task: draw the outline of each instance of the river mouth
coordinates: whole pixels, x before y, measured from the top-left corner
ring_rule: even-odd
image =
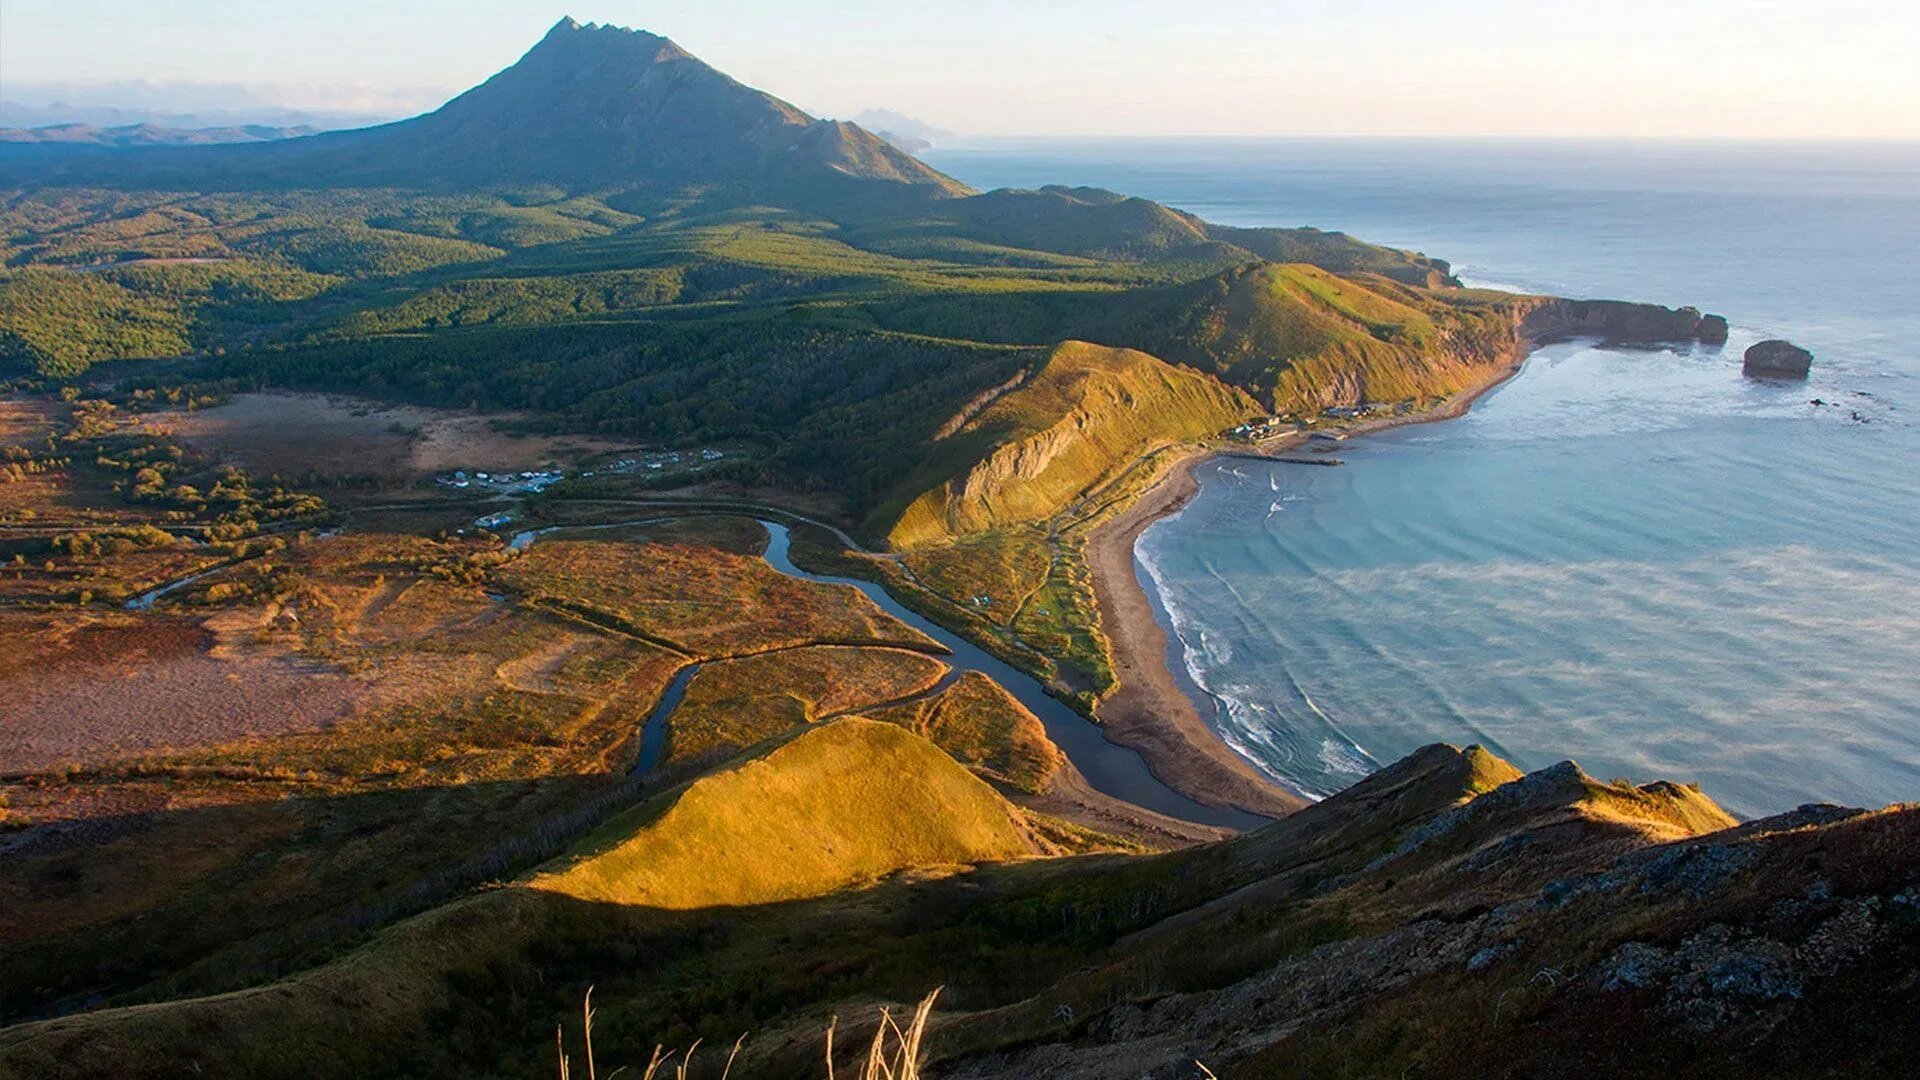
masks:
[[[944,686],[970,670],[991,677],[1040,720],[1047,734],[1095,791],[1161,815],[1192,823],[1243,831],[1267,824],[1269,819],[1240,810],[1207,806],[1180,793],[1155,777],[1138,752],[1110,741],[1096,725],[1047,692],[1037,680],[899,603],[879,584],[864,580],[811,573],[795,565],[790,556],[791,536],[787,525],[756,517],[769,536],[763,556],[777,572],[816,584],[850,587],[860,592],[888,615],[922,633],[946,650],[943,660],[953,669],[941,680]],[[680,668],[643,726],[635,771],[640,774],[656,766],[665,742],[667,723],[702,664],[696,661]],[[514,550],[524,550],[553,533],[640,527],[672,519],[657,517],[585,527],[559,526],[520,532],[509,543]]]

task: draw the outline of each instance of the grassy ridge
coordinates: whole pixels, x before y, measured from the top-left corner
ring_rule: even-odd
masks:
[[[1275,412],[1312,415],[1329,406],[1365,402],[1426,401],[1445,397],[1481,380],[1486,366],[1505,362],[1514,344],[1513,319],[1504,298],[1449,289],[1437,291],[1406,285],[1376,274],[1343,277],[1321,268],[1301,264],[1264,264],[1243,267],[1162,295],[1133,316],[1138,333],[1158,355],[1201,368],[1252,392]]]
[[[838,869],[876,867],[865,831],[827,872],[760,863],[781,832],[737,828],[747,790],[765,791],[838,844],[840,823],[886,809],[854,798],[821,800],[799,782],[832,777],[846,760],[884,770],[902,761],[879,750],[919,742],[898,729],[852,722],[815,729],[757,759],[771,777],[743,767],[702,781],[667,804],[637,810],[526,887],[498,888],[398,926],[348,959],[257,991],[33,1024],[0,1035],[0,1066],[29,1075],[95,1075],[200,1062],[211,1071],[522,1075],[539,1068],[557,1016],[577,1012],[580,988],[595,982],[601,1060],[644,1059],[653,1042],[721,1041],[751,1029],[741,1075],[817,1075],[819,1014],[857,1000],[899,998],[946,984],[930,1045],[952,1067],[997,1062],[995,1075],[1046,1075],[1068,1066],[1092,1076],[1184,1067],[1197,1055],[1223,1075],[1263,1075],[1308,1060],[1317,1076],[1428,1068],[1443,1075],[1484,1075],[1486,1045],[1538,1072],[1553,1060],[1662,1061],[1744,1061],[1758,1074],[1775,1053],[1827,1064],[1898,1041],[1898,1025],[1850,1027],[1852,1049],[1800,1047],[1819,1016],[1893,1016],[1912,943],[1907,916],[1870,917],[1912,882],[1914,815],[1823,810],[1739,828],[1691,788],[1599,782],[1566,765],[1526,775],[1477,748],[1430,747],[1295,817],[1233,840],[1146,858],[1031,860],[833,894]],[[1662,999],[1657,983],[1605,989],[1625,956],[1659,959],[1709,946],[1727,974],[1797,980],[1791,998],[1691,986]],[[905,826],[917,852],[992,850],[1012,838],[996,822],[926,841],[923,830],[958,821],[944,804]],[[715,898],[812,897],[694,911],[675,908],[710,887]],[[700,855],[693,888],[649,873],[649,856],[670,864]],[[1794,1019],[1756,1045],[1753,1010],[1785,1010]],[[1713,1003],[1713,1023],[1675,1025],[1671,1003]],[[631,902],[583,901],[563,890],[577,887]],[[939,755],[922,743],[911,750],[939,775]],[[1836,947],[1855,960],[1821,968]]]
[[[992,449],[959,476],[918,496],[889,533],[889,541],[900,549],[944,542],[998,527],[1047,520],[1131,467],[1142,455],[1163,444],[1214,436],[1256,412],[1248,397],[1194,372],[1178,369],[1142,352],[1070,342],[1057,348],[1023,384],[998,397],[957,429],[956,436],[987,435]]]

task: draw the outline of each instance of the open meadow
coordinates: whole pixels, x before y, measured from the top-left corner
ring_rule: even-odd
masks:
[[[315,393],[240,393],[224,403],[189,411],[169,410],[151,414],[148,424],[196,450],[264,474],[349,476],[365,474],[395,484],[462,469],[513,472],[573,464],[599,456],[635,450],[634,444],[582,435],[553,436],[510,430],[517,423],[524,428],[526,416],[483,414],[370,401]]]

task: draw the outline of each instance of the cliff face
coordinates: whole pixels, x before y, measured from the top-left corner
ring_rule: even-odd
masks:
[[[1170,365],[1145,353],[1068,341],[1054,350],[1032,376],[983,403],[973,403],[943,429],[949,439],[972,437],[986,445],[984,454],[952,478],[915,498],[888,535],[896,549],[947,541],[1003,525],[1046,520],[1123,473],[1158,446],[1216,435],[1254,414],[1256,406],[1249,397],[1204,375]]]
[[[1059,346],[1032,378],[987,391],[940,428],[935,442],[974,440],[984,448],[948,480],[916,498],[888,533],[894,547],[945,542],[1007,524],[1045,520],[1120,473],[1154,447],[1212,436],[1259,412],[1313,416],[1333,406],[1406,402],[1428,406],[1487,384],[1513,369],[1533,344],[1577,335],[1638,344],[1724,340],[1725,320],[1693,309],[1614,301],[1579,301],[1405,284],[1378,272],[1341,275],[1315,265],[1258,263],[1142,295],[1128,295],[1125,316],[1090,319],[1080,328],[1119,348],[1072,342]]]

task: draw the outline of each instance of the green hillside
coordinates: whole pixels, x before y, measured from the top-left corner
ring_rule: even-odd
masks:
[[[432,114],[384,127],[263,143],[0,161],[0,378],[69,380],[108,360],[171,358],[163,381],[325,389],[439,405],[532,411],[544,426],[684,445],[720,441],[755,445],[729,478],[830,497],[874,538],[893,532],[904,509],[986,457],[994,438],[1034,435],[1005,410],[955,439],[936,437],[957,411],[1070,340],[1142,351],[1298,408],[1367,394],[1411,398],[1452,391],[1475,375],[1452,350],[1456,297],[1445,263],[1318,230],[1225,228],[1148,200],[1081,186],[975,193],[853,125],[821,120],[731,79],[657,35],[563,21],[518,63]],[[1142,398],[1088,396],[1073,407],[1097,429],[1085,460],[1068,455],[1033,494],[959,499],[944,533],[1045,516],[1143,448],[1210,435],[1249,412],[1229,386],[1154,375]]]
[[[1141,332],[1167,358],[1199,367],[1253,392],[1277,412],[1311,415],[1333,405],[1438,399],[1479,383],[1516,356],[1515,315],[1507,298],[1453,289],[1438,291],[1405,285],[1373,273],[1347,277],[1307,264],[1267,264],[1240,268],[1179,290],[1137,315]]]

